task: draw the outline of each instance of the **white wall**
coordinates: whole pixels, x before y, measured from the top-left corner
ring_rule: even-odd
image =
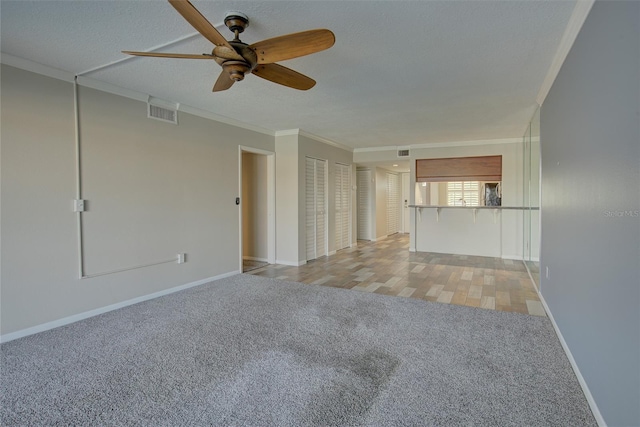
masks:
[[[275,137],[276,165],[276,181],[277,185],[276,198],[276,263],[292,265],[298,265],[303,259],[299,258],[298,236],[299,222],[299,188],[298,135],[284,135]],[[304,251],[304,245],[299,249]]]
[[[238,190],[239,145],[274,151],[274,137],[180,112],[178,126],[146,118],[146,103],[83,87],[79,87],[83,195],[88,201],[88,211],[82,214],[87,275],[174,258],[179,251],[187,253],[186,264],[169,263],[86,279],[79,279],[76,216],[72,209],[76,185],[75,178],[73,84],[2,65],[2,127],[1,132],[2,154],[1,253],[2,268],[1,331],[3,335],[204,279],[237,271],[239,251]]]
[[[510,142],[490,142],[480,145],[475,144],[428,148],[411,148],[411,187],[415,187],[415,159],[421,159],[476,156],[502,155],[502,187],[503,191],[502,206],[522,206],[522,143]],[[499,256],[507,258],[522,259],[522,212],[505,210],[500,213],[500,252]],[[415,248],[414,217],[415,213],[411,212],[411,219],[412,229],[410,247]],[[471,242],[473,247],[481,247],[483,242]],[[415,204],[415,192],[411,192],[413,199],[410,204]],[[440,190],[440,198],[445,197]]]
[[[267,168],[267,156],[248,152],[242,152],[242,190],[241,203],[243,215],[243,258],[250,259],[268,261],[268,231]]]
[[[328,202],[327,206],[328,234],[327,248],[330,254],[335,252],[335,162],[353,166],[353,153],[306,136],[297,131],[287,132],[276,137],[276,180],[278,184],[276,199],[277,237],[276,241],[278,263],[293,265],[300,265],[306,263],[305,192],[305,157],[311,157],[327,161],[328,169]],[[352,219],[355,218],[355,208],[356,196],[352,185]],[[355,223],[352,227],[352,242],[356,242],[355,237]],[[355,171],[351,178],[353,184],[355,178]]]
[[[375,168],[375,207],[376,211],[375,218],[375,240],[386,237],[388,234],[388,220],[387,203],[388,199],[387,178],[387,171],[380,168]]]
[[[401,181],[401,195],[400,200],[401,224],[401,233],[410,233],[410,212],[411,208],[408,208],[410,197],[410,190],[411,192],[409,173],[400,173]]]

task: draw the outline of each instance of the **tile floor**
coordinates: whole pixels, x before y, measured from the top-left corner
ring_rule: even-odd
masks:
[[[319,258],[299,267],[280,265],[270,265],[252,271],[248,274],[307,283],[403,297],[415,298],[444,303],[477,307],[494,310],[509,311],[540,316],[546,315],[535,288],[522,261],[485,257],[419,252],[409,253],[409,234],[396,234],[377,242],[359,241],[357,247],[341,250],[332,256]]]

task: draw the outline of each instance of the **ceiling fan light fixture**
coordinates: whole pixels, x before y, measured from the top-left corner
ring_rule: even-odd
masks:
[[[224,71],[228,73],[231,80],[240,81],[244,79],[245,73],[250,72],[251,68],[247,63],[239,61],[227,61],[222,64]]]

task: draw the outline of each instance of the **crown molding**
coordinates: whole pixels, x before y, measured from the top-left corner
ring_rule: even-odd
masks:
[[[31,61],[2,52],[0,55],[0,62],[3,64],[31,72],[67,82],[73,83],[75,75],[68,71],[62,70],[47,66]]]
[[[24,70],[71,83],[74,82],[75,75],[70,72],[50,67],[8,54],[0,53],[0,63]],[[152,95],[132,90],[86,76],[79,75],[77,78],[78,85],[123,97],[146,103],[151,99],[156,99]],[[275,136],[275,132],[271,130],[243,122],[242,121],[219,115],[194,107],[170,101],[163,101],[178,107],[178,111],[237,127],[271,136]]]
[[[584,23],[595,1],[596,0],[577,0],[576,4],[568,23],[550,67],[538,93],[536,99],[537,105],[542,105],[552,86],[568,54],[576,39],[578,34]]]
[[[125,88],[109,83],[89,77],[79,75],[77,79],[78,85],[94,89],[100,91],[146,103],[147,103],[151,95]]]
[[[326,138],[315,135],[300,129],[289,129],[287,130],[280,130],[275,132],[276,137],[280,136],[297,135],[305,137],[349,152],[354,152],[353,148]]]
[[[183,104],[179,104],[178,112],[179,111],[197,116],[203,118],[240,128],[271,136],[276,136],[276,132],[272,130],[255,125],[250,124],[239,120],[220,115],[201,109]]]
[[[279,130],[275,132],[275,136],[278,137],[282,136],[299,135],[300,131],[300,129],[289,129],[287,130]]]
[[[407,149],[411,150],[416,149],[443,148],[450,147],[471,146],[492,145],[501,144],[522,143],[522,137],[517,138],[508,138],[489,140],[454,141],[445,142],[429,143],[418,144],[399,146],[389,146],[375,147],[359,148],[353,149],[354,153],[372,152],[397,151],[395,150]]]
[[[395,151],[399,149],[410,149],[410,146],[404,146],[401,148],[397,146],[383,146],[379,147],[371,147],[359,148],[353,149],[354,153],[367,152],[393,151]]]
[[[492,145],[503,144],[522,143],[522,136],[517,138],[508,138],[488,140],[455,141],[434,143],[428,143],[411,145],[409,149],[441,148],[452,147],[471,146]]]

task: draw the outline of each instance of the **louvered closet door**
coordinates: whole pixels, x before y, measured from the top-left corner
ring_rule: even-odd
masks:
[[[388,235],[390,235],[398,232],[399,228],[398,229],[399,199],[399,184],[398,175],[389,173],[387,173],[387,208],[388,230]]]
[[[357,186],[357,213],[358,219],[357,238],[364,240],[371,240],[371,189],[371,182],[372,174],[370,170],[362,170],[356,172]]]
[[[336,225],[336,251],[348,247],[350,243],[349,232],[350,192],[350,168],[346,165],[336,163],[335,180],[335,193],[336,215],[335,223]]]
[[[316,159],[306,158],[306,182],[305,186],[306,194],[306,250],[307,260],[311,260],[327,254],[326,234],[326,161]]]

